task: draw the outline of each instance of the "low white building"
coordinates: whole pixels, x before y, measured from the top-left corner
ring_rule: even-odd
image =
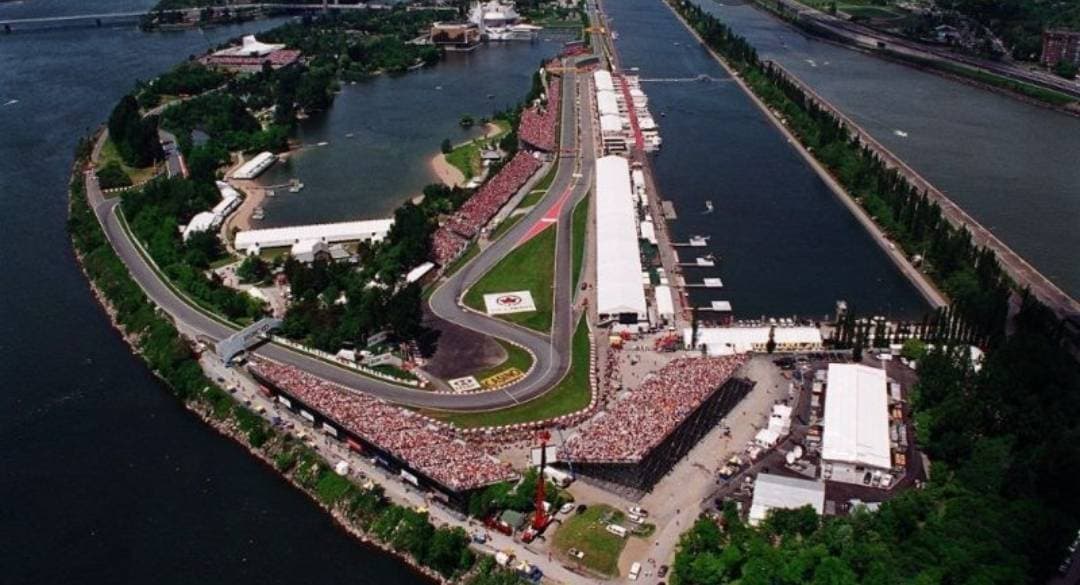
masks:
[[[264,151],[255,156],[244,163],[233,172],[232,178],[236,179],[247,180],[255,179],[271,166],[277,161],[276,155],[268,151]]]
[[[867,474],[876,485],[891,469],[891,460],[887,387],[887,378],[884,370],[856,364],[829,364],[826,382],[822,445],[823,478],[850,483],[866,483]]]
[[[243,199],[240,193],[225,182],[217,181],[216,184],[223,199],[209,211],[200,212],[193,217],[184,228],[182,234],[182,240],[186,242],[192,234],[205,231],[216,230],[224,223],[225,219],[239,207]]]
[[[700,349],[704,348],[709,355],[714,356],[740,354],[752,352],[766,352],[771,328],[776,352],[820,351],[824,346],[820,330],[815,327],[803,326],[779,326],[772,328],[766,326],[752,327],[715,327],[699,328],[695,340],[691,328],[683,329],[684,345],[689,348]]]
[[[809,505],[819,516],[823,513],[825,498],[825,487],[823,483],[818,481],[793,478],[771,474],[759,474],[754,485],[754,491],[748,521],[751,526],[756,526],[766,519],[769,511],[775,509],[797,509]]]
[[[377,242],[385,238],[393,224],[392,218],[382,220],[367,220],[337,223],[307,225],[244,231],[237,233],[234,243],[235,248],[249,255],[260,253],[263,249],[287,247],[301,252],[310,251],[315,252],[315,242],[321,242],[328,245],[328,252],[333,244],[364,241]]]

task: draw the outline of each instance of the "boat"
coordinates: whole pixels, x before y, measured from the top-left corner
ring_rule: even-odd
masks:
[[[265,210],[261,207],[257,207],[253,212],[250,219],[258,220],[262,220],[265,216]]]
[[[266,189],[265,192],[265,196],[268,197],[274,197],[277,195],[276,194],[275,190],[271,189]]]
[[[901,137],[908,137],[908,133],[902,130],[897,129],[893,132],[896,136]]]
[[[711,200],[706,200],[705,203],[706,210],[705,213],[709,213],[713,212],[714,208],[713,204]]]
[[[319,147],[325,146],[329,144],[327,141],[322,141],[317,143],[317,146],[321,146]]]
[[[293,178],[290,182],[289,191],[291,193],[297,193],[304,188],[304,184],[297,179]]]
[[[346,138],[352,138],[354,137],[354,133],[350,133],[352,132],[346,134]]]
[[[689,242],[691,246],[696,247],[703,247],[707,246],[709,236],[694,235],[690,238]]]

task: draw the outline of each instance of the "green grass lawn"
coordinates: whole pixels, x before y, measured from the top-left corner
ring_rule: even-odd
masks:
[[[480,172],[480,155],[479,144],[475,140],[471,142],[455,147],[451,152],[445,155],[448,163],[458,169],[464,176],[466,180],[470,180]]]
[[[575,208],[572,215],[572,286],[573,290],[577,290],[578,284],[580,279],[584,257],[588,214],[590,194],[587,194],[585,198],[580,201]]]
[[[531,355],[525,350],[513,344],[507,343],[501,340],[496,340],[502,347],[507,355],[506,359],[494,366],[473,374],[477,380],[482,380],[488,377],[508,369],[516,368],[523,373],[527,372],[531,366],[533,361]]]
[[[559,552],[565,555],[570,548],[576,548],[586,554],[580,561],[571,558],[571,562],[578,563],[601,574],[614,577],[618,575],[618,559],[627,541],[609,532],[604,528],[610,523],[621,524],[624,516],[621,512],[607,505],[592,505],[583,514],[576,514],[566,519],[554,534],[553,545]]]
[[[570,370],[558,385],[543,395],[528,402],[504,409],[489,412],[467,413],[455,413],[428,411],[428,415],[464,428],[468,428],[511,424],[541,420],[578,411],[586,407],[592,398],[589,383],[589,334],[586,322],[582,318],[575,332],[572,345],[572,360]],[[506,368],[500,365],[497,370]],[[528,368],[519,368],[524,372]]]
[[[485,311],[483,295],[487,294],[526,290],[531,292],[537,308],[534,312],[500,315],[502,319],[545,333],[550,330],[552,315],[554,259],[556,235],[556,229],[548,228],[524,244],[514,249],[467,291],[464,301],[470,307],[479,311]]]
[[[115,145],[111,139],[107,139],[101,150],[101,155],[99,163],[99,168],[103,168],[114,161],[119,163],[125,174],[132,180],[133,184],[137,185],[148,180],[154,176],[156,169],[153,165],[143,168],[134,168],[127,165],[120,156]]]

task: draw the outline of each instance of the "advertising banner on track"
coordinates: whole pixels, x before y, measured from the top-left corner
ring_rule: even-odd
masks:
[[[484,294],[484,300],[487,314],[492,315],[498,315],[529,312],[536,311],[536,305],[529,290],[502,293]]]
[[[523,378],[525,374],[519,369],[515,367],[506,369],[486,378],[481,381],[482,386],[486,389],[498,388],[515,382]]]
[[[455,392],[464,392],[476,390],[481,388],[480,384],[474,376],[466,376],[468,377],[457,378],[448,380],[449,385]]]

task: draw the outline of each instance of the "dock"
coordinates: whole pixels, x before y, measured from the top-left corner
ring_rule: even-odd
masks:
[[[703,279],[703,282],[699,283],[687,283],[682,286],[688,288],[722,288],[723,284],[720,278],[711,277]]]
[[[677,215],[674,206],[672,202],[667,200],[663,200],[661,204],[664,217],[669,220],[673,220],[677,219]]]
[[[703,268],[716,266],[715,258],[710,255],[705,257],[697,257],[694,262],[677,262],[677,266],[690,267],[696,267]]]

